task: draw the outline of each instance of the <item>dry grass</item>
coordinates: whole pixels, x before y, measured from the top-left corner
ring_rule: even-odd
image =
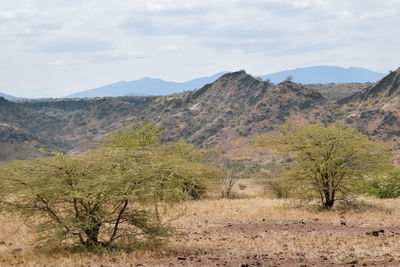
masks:
[[[0,266],[18,265],[23,266],[102,266],[130,266],[141,262],[148,266],[163,266],[171,263],[201,266],[223,264],[236,266],[240,262],[252,260],[263,263],[277,262],[289,266],[295,262],[307,262],[322,266],[324,262],[339,264],[354,260],[367,263],[374,262],[378,265],[393,262],[395,267],[400,261],[400,200],[379,200],[367,199],[355,207],[345,207],[325,213],[309,207],[297,207],[293,201],[252,198],[254,199],[193,201],[186,204],[186,214],[175,222],[178,228],[187,235],[171,242],[165,248],[154,251],[139,250],[131,253],[118,251],[100,254],[80,253],[73,253],[61,250],[50,253],[35,250],[31,243],[34,237],[34,233],[15,218],[5,215],[1,215],[0,248]],[[365,234],[371,231],[381,229],[385,231],[383,235],[375,236]],[[177,260],[177,256],[188,257],[186,261]]]

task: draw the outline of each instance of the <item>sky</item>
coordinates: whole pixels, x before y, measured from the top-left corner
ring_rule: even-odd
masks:
[[[0,0],[0,92],[23,97],[60,97],[76,92],[101,86],[123,80],[133,80],[145,77],[159,78],[172,81],[185,81],[196,77],[209,76],[222,71],[245,70],[249,73],[259,75],[305,66],[326,65],[362,67],[381,72],[386,72],[400,67],[400,0],[153,0]]]

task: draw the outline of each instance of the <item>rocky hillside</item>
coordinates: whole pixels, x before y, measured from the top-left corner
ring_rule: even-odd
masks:
[[[326,124],[336,121],[342,121],[353,125],[366,134],[397,146],[397,137],[400,133],[399,69],[375,84],[371,84],[355,94],[340,101],[336,104],[324,96],[314,88],[287,81],[275,85],[252,76],[242,71],[226,74],[214,82],[198,90],[173,95],[154,97],[130,97],[78,99],[43,100],[11,102],[0,98],[0,122],[3,126],[0,131],[3,152],[7,144],[15,144],[11,146],[7,145],[7,156],[0,156],[0,160],[23,158],[23,154],[15,153],[11,150],[20,151],[29,144],[31,153],[27,153],[26,157],[32,157],[40,147],[71,153],[78,153],[91,147],[112,131],[132,122],[146,118],[156,121],[165,129],[165,140],[183,139],[204,146],[213,146],[227,153],[246,144],[252,135],[271,131],[279,124],[289,120],[299,124],[318,122]],[[236,150],[236,155],[244,155],[240,150]]]
[[[398,146],[400,131],[400,68],[392,72],[381,80],[360,92],[346,98],[340,101],[339,102],[346,114],[345,121],[354,125],[362,132],[371,136],[391,143],[396,149]]]
[[[14,102],[11,102],[1,97],[0,98],[0,142],[1,146],[0,157],[0,161],[16,158],[20,159],[32,157],[38,155],[39,149],[44,148],[57,151],[64,151],[69,148],[68,144],[64,139],[59,137],[60,130],[64,127],[65,123],[62,119],[54,116],[49,116],[42,112],[39,112],[25,108]]]
[[[321,94],[316,91],[291,82],[285,82],[275,86],[240,71],[234,73],[226,74],[215,82],[206,86],[199,90],[180,95],[157,99],[154,104],[155,112],[151,117],[162,123],[167,131],[169,139],[184,138],[188,141],[203,145],[208,144],[218,144],[238,137],[250,135],[271,130],[278,124],[290,119],[301,121],[319,121],[328,122],[333,120],[323,106],[328,102]]]
[[[71,153],[78,153],[92,146],[93,142],[99,141],[111,131],[122,127],[128,123],[146,118],[151,119],[162,125],[166,129],[164,139],[169,140],[176,140],[182,138],[190,142],[205,146],[210,145],[220,145],[242,137],[247,137],[253,134],[272,130],[276,125],[290,119],[299,123],[312,122],[316,121],[326,123],[334,121],[334,115],[326,107],[328,100],[317,91],[292,82],[283,82],[275,86],[241,71],[224,75],[216,81],[198,90],[173,95],[156,97],[125,97],[111,98],[21,101],[16,104],[3,99],[0,105],[0,122],[23,130],[37,139],[38,144],[53,149]]]
[[[21,159],[32,158],[40,155],[40,149],[46,146],[40,143],[37,137],[22,130],[7,124],[0,123],[0,161],[3,161],[13,159]]]

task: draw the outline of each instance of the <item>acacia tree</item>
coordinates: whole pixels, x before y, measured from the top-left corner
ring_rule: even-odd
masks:
[[[291,160],[288,164],[288,170],[283,174],[304,189],[316,192],[319,197],[324,208],[328,209],[332,208],[336,200],[345,198],[357,181],[366,177],[383,171],[389,166],[390,158],[389,151],[385,148],[375,143],[349,126],[335,123],[328,126],[324,126],[320,124],[312,124],[304,126],[291,126],[287,124],[280,128],[280,135],[274,139],[263,136],[256,137],[256,144],[260,146],[272,146],[289,156]]]
[[[175,176],[173,177],[181,182],[181,189],[193,199],[199,199],[204,196],[209,187],[215,182],[216,177],[222,176],[219,169],[209,163],[208,158],[210,154],[208,150],[199,148],[196,145],[187,143],[182,140],[161,144],[161,136],[162,132],[157,124],[151,121],[147,122],[146,121],[137,124],[130,128],[117,131],[113,133],[105,143],[106,146],[120,149],[125,148],[137,151],[143,151],[143,147],[147,147],[151,143],[150,152],[157,151],[160,155],[162,160],[172,159],[175,161],[167,163],[181,172],[173,170],[162,170],[169,172]]]
[[[131,244],[137,241],[149,240],[159,242],[173,233],[172,228],[162,216],[165,209],[190,197],[189,189],[199,186],[205,186],[204,179],[213,178],[216,173],[215,169],[204,161],[204,151],[183,142],[162,145],[158,138],[160,133],[158,127],[150,122],[125,131],[113,134],[107,143],[107,147],[89,151],[77,156],[66,156],[58,153],[52,157],[36,159],[28,161],[15,161],[0,167],[0,207],[23,217],[25,222],[35,226],[44,242],[49,244],[72,243],[79,243],[86,247],[103,246],[108,247],[116,241],[127,244]]]

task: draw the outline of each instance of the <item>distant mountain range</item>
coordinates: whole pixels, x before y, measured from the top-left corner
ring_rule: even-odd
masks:
[[[122,81],[101,87],[72,94],[66,97],[69,98],[98,97],[134,96],[166,95],[200,88],[209,83],[213,82],[225,74],[227,72],[221,72],[209,77],[203,77],[180,83],[162,80],[161,79],[145,78],[133,81]]]
[[[266,75],[258,76],[263,79],[268,79],[274,83],[278,83],[283,81],[290,76],[295,83],[311,84],[343,83],[357,83],[376,82],[382,78],[387,74],[375,72],[367,69],[351,67],[352,68],[344,68],[333,66],[317,66],[313,67],[308,67],[282,71]]]
[[[208,77],[203,77],[183,82],[177,82],[167,81],[160,79],[147,78],[131,81],[122,81],[114,83],[101,87],[79,92],[66,96],[66,98],[83,98],[106,97],[129,96],[153,96],[174,94],[201,88],[205,85],[212,83],[228,72],[221,72]],[[361,83],[376,82],[385,76],[385,74],[372,71],[367,69],[351,67],[352,68],[344,68],[333,66],[314,66],[282,71],[265,75],[260,75],[257,77],[266,80],[270,80],[272,83],[277,84],[286,80],[289,76],[295,82],[305,84],[318,84],[341,83]],[[24,98],[15,97],[11,95],[0,93],[0,97],[13,101],[20,100]]]
[[[167,95],[201,88],[205,85],[213,82],[228,72],[221,72],[209,77],[203,77],[180,83],[150,78],[144,78],[133,81],[122,81],[101,87],[72,94],[67,96],[67,98],[100,97],[135,96]],[[344,68],[332,66],[315,66],[283,71],[266,75],[257,76],[265,80],[267,79],[276,84],[280,83],[290,76],[294,82],[306,84],[346,83],[356,83],[375,82],[385,76],[385,74],[372,71],[367,69],[359,68]]]

